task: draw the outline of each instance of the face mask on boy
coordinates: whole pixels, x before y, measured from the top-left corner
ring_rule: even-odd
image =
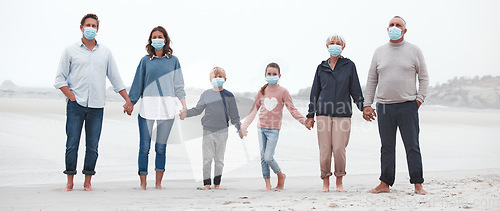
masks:
[[[213,78],[211,84],[212,82],[212,85],[218,88],[219,88],[224,84],[225,80],[224,78]]]

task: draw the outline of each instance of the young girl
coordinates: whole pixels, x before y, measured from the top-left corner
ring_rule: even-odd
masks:
[[[272,189],[270,178],[270,167],[277,175],[278,179],[278,183],[275,189],[281,190],[283,189],[286,176],[282,171],[273,157],[279,136],[279,131],[281,127],[282,113],[284,105],[285,105],[293,117],[298,120],[301,124],[305,124],[306,119],[294,106],[288,90],[280,86],[277,82],[281,76],[279,65],[275,63],[271,63],[266,66],[265,76],[268,83],[261,88],[255,99],[253,107],[250,113],[241,127],[239,134],[241,139],[248,134],[247,129],[255,117],[258,111],[260,110],[258,126],[258,133],[261,158],[261,162],[263,177],[267,187],[262,191],[267,191]]]

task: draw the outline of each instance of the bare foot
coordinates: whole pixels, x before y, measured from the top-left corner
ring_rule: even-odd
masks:
[[[156,184],[155,187],[156,189],[161,190],[162,189],[162,185],[160,184]]]
[[[343,186],[342,179],[343,178],[341,175],[340,177],[336,177],[336,187],[337,187],[336,191],[339,192],[346,192],[346,191]]]
[[[329,177],[325,177],[324,179],[323,177],[323,186],[321,192],[329,192],[329,186],[330,184]]]
[[[146,189],[147,184],[145,183],[141,183],[140,188],[140,190],[146,190],[147,188]]]
[[[322,192],[326,192],[324,193],[329,192],[329,187],[327,186],[323,186],[322,190],[320,191]]]
[[[283,190],[284,188],[285,178],[286,180],[286,175],[283,173],[281,172],[277,174],[278,178],[278,183],[276,187],[274,188],[278,190]]]
[[[343,187],[343,185],[337,185],[337,187],[336,191],[339,192],[347,192]]]
[[[84,190],[87,191],[92,191],[91,182],[92,175],[85,175],[84,186]]]
[[[210,190],[211,189],[210,185],[204,185],[203,189],[206,190]]]
[[[383,182],[381,182],[377,187],[373,189],[368,191],[368,193],[375,193],[373,194],[382,193],[389,193],[390,191],[389,185]]]
[[[88,185],[84,185],[84,190],[87,191],[92,191],[92,187],[89,183]]]
[[[72,183],[68,183],[64,189],[63,191],[66,192],[72,191],[74,184]]]
[[[415,193],[421,195],[426,195],[428,192],[424,190],[422,184],[415,184]]]
[[[260,191],[262,192],[266,192],[270,190],[272,190],[272,186],[268,186],[264,189]]]
[[[220,187],[220,185],[214,185],[214,189],[219,190],[226,190],[224,188]]]

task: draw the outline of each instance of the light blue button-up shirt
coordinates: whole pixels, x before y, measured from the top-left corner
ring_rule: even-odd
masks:
[[[114,59],[109,49],[98,43],[93,50],[90,50],[80,41],[66,48],[63,53],[60,62],[54,86],[58,89],[67,85],[75,96],[78,104],[85,107],[96,108],[103,108],[105,104],[106,92],[106,76],[107,76],[114,88],[114,92],[118,92],[126,88],[123,83],[120,76]]]

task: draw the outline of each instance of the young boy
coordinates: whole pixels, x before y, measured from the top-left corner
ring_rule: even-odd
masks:
[[[205,110],[205,114],[202,118],[203,134],[202,148],[203,154],[203,182],[205,190],[209,190],[211,186],[211,169],[212,159],[215,163],[214,174],[214,189],[223,190],[220,186],[221,179],[224,163],[224,157],[228,135],[229,120],[239,132],[241,124],[236,102],[233,94],[223,88],[223,84],[226,80],[225,69],[218,67],[214,67],[210,73],[210,80],[213,87],[203,92],[196,106],[179,114],[182,121],[185,117],[191,117],[199,115]]]

